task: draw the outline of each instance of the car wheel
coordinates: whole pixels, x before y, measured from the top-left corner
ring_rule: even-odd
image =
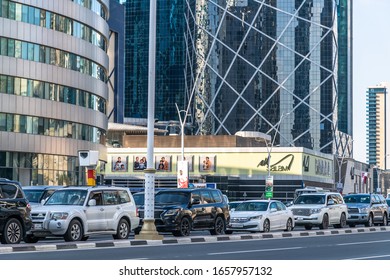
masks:
[[[119,222],[117,229],[117,233],[114,235],[113,236],[114,239],[127,239],[130,233],[130,228],[129,224],[125,219],[121,219]]]
[[[347,222],[346,221],[346,217],[345,213],[342,213],[340,219],[340,223],[334,226],[336,228],[342,228],[346,227]]]
[[[388,220],[387,213],[384,213],[383,217],[383,221],[382,225],[385,226],[388,224]]]
[[[263,232],[270,232],[270,222],[267,218],[264,222],[263,227]]]
[[[311,230],[312,229],[312,225],[306,225],[304,226],[306,230]]]
[[[219,216],[218,216],[215,221],[214,225],[214,229],[210,230],[210,233],[213,235],[220,235],[225,233],[225,222],[223,218]]]
[[[26,235],[25,237],[24,235],[24,239],[23,237],[25,243],[37,243],[39,240],[39,238],[32,235]]]
[[[327,214],[324,214],[322,222],[319,227],[321,229],[328,229],[329,225],[329,218]]]
[[[173,235],[176,236],[188,236],[190,235],[191,227],[191,223],[190,221],[187,217],[183,217],[181,221],[180,220],[179,228],[178,230],[173,232]]]
[[[285,230],[286,232],[294,230],[293,229],[292,223],[293,224],[291,219],[290,217],[287,221]]]
[[[373,218],[372,214],[370,214],[368,220],[365,224],[366,227],[372,227],[373,225]]]
[[[72,220],[69,225],[68,229],[64,236],[64,240],[68,242],[71,241],[79,241],[82,239],[83,235],[83,229],[81,223],[77,220]]]
[[[17,244],[21,242],[23,234],[23,229],[19,220],[18,220],[14,218],[10,218],[6,223],[2,234],[1,241],[2,244]]]

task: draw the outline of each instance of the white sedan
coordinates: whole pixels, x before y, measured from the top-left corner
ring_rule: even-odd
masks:
[[[235,209],[231,211],[230,222],[227,227],[226,232],[228,234],[234,232],[232,231],[268,232],[272,230],[280,230],[291,231],[294,227],[294,217],[292,211],[285,206],[282,202],[275,200],[250,200],[240,203]]]

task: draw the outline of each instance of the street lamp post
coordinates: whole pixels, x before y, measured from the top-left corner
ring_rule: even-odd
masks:
[[[181,161],[178,161],[178,173],[177,177],[178,185],[179,188],[188,188],[189,178],[189,172],[188,163],[185,159],[184,152],[184,140],[185,130],[184,132],[185,127],[186,119],[188,115],[189,106],[186,110],[179,110],[179,108],[177,104],[175,102],[175,104],[178,114],[181,127]],[[185,113],[183,118],[181,113]]]
[[[176,102],[175,104],[178,114],[181,127],[181,158],[183,162],[184,160],[184,135],[185,135],[184,131],[187,115],[188,117],[188,109],[186,110],[180,110]],[[181,114],[181,112],[185,113],[183,119]]]
[[[269,199],[273,197],[273,176],[271,176],[271,156],[272,148],[273,148],[276,137],[276,135],[278,131],[283,118],[290,114],[291,113],[284,114],[283,112],[278,122],[276,127],[275,132],[273,139],[271,143],[271,147],[269,147],[268,143],[266,140],[266,144],[268,155],[268,164],[267,162],[268,169],[268,173],[266,183],[266,190],[265,194],[266,198],[270,198]]]
[[[148,108],[147,131],[147,168],[144,170],[145,174],[145,188],[144,211],[143,225],[140,234],[135,236],[136,239],[158,240],[162,240],[163,236],[158,234],[155,226],[154,213],[154,202],[155,175],[156,171],[154,165],[154,125],[155,103],[155,68],[156,46],[156,0],[150,0],[149,37],[148,84]]]

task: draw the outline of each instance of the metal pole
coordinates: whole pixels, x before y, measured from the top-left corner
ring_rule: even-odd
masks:
[[[147,132],[147,168],[144,170],[145,174],[145,190],[144,213],[143,225],[140,234],[135,236],[136,239],[140,239],[159,240],[163,239],[163,236],[158,234],[155,226],[154,213],[154,194],[155,180],[154,153],[154,125],[155,103],[155,68],[156,46],[156,0],[150,0],[149,38],[149,54],[148,77],[148,109]]]
[[[177,109],[178,114],[181,127],[181,158],[183,162],[184,160],[184,127],[185,121],[187,114],[187,112],[183,110],[179,110],[177,103],[175,103],[175,105]],[[183,118],[182,120],[181,113],[181,112],[185,112],[184,120]]]

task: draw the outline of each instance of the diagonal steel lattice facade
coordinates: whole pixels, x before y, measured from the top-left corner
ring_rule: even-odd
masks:
[[[185,73],[192,73],[186,81],[188,99],[192,101],[191,111],[195,127],[195,135],[233,135],[239,131],[257,131],[271,135],[275,141],[275,145],[304,147],[327,153],[333,153],[337,119],[337,1],[329,0],[187,0],[185,41],[187,46]]]

